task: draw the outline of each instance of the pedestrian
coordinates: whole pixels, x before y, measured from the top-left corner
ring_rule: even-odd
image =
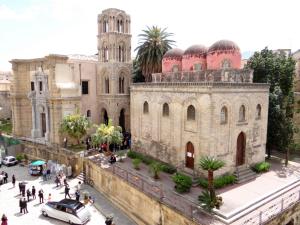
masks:
[[[64,185],[67,186],[68,185],[67,180],[65,177],[63,180]]]
[[[16,179],[14,174],[12,177],[12,181],[13,187],[15,187]]]
[[[48,197],[48,201],[51,201],[51,193],[49,193]]]
[[[46,174],[48,180],[51,179],[51,171],[49,167],[46,172],[47,176]]]
[[[81,200],[80,199],[80,194],[79,190],[76,190],[75,194],[76,200],[77,201]]]
[[[105,221],[105,225],[113,225],[113,216],[109,215],[111,216],[107,216]]]
[[[76,186],[76,190],[80,191],[81,189],[81,182],[80,180]]]
[[[1,222],[2,220],[1,225],[7,225],[7,222],[8,220],[5,214],[3,214],[1,220]]]
[[[7,183],[8,181],[8,176],[7,172],[4,172],[4,183]]]
[[[67,148],[67,138],[65,137],[63,141],[64,143],[64,148]]]
[[[33,199],[36,199],[36,191],[35,186],[32,186],[32,191],[31,192]]]
[[[56,175],[55,180],[56,186],[57,188],[60,184],[60,180],[59,175]]]
[[[65,199],[67,195],[71,200],[71,197],[69,193],[70,189],[68,185],[66,185],[65,188]]]
[[[40,204],[44,202],[44,197],[43,193],[44,193],[42,189],[40,189],[38,193],[39,199]]]
[[[22,186],[20,181],[19,184],[19,190],[21,196],[22,190]]]
[[[42,174],[43,178],[43,181],[47,181],[47,172],[44,168]]]
[[[22,197],[25,197],[25,186],[22,186],[22,191],[21,189],[22,195]]]
[[[31,194],[30,190],[31,189],[27,189],[26,193],[27,195],[27,200],[29,203]]]
[[[24,212],[23,211],[23,204],[22,199],[21,197],[19,201],[20,213]]]
[[[23,202],[24,206],[24,213],[26,210],[26,213],[28,213],[27,204],[27,202],[25,198],[23,200],[24,204]]]

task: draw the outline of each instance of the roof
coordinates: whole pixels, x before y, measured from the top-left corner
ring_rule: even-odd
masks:
[[[62,200],[58,202],[56,202],[65,206],[65,207],[73,209],[78,208],[78,206],[84,206],[82,203],[72,199],[64,199]]]
[[[182,50],[178,48],[174,48],[169,50],[164,54],[163,58],[175,58],[177,57],[182,58],[183,52],[184,54],[183,50]]]
[[[193,45],[191,46],[184,51],[184,55],[205,55],[207,52],[207,47],[206,47],[203,45]]]
[[[228,40],[221,40],[216,42],[211,46],[210,46],[208,50],[209,54],[210,52],[221,51],[240,51],[240,50],[237,44],[232,41]]]

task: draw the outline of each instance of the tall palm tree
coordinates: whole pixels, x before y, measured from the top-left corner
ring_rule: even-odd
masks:
[[[221,168],[225,165],[225,162],[221,160],[217,159],[214,158],[209,156],[205,156],[205,157],[200,158],[199,163],[199,167],[204,170],[208,171],[208,188],[212,202],[215,202],[216,200],[216,196],[213,183],[214,176],[213,172]]]
[[[152,77],[151,76],[152,73],[160,73],[162,69],[162,64],[161,66],[163,56],[168,50],[172,48],[172,45],[174,45],[175,41],[167,39],[174,34],[166,32],[166,28],[162,29],[156,26],[151,27],[147,27],[147,29],[142,32],[144,33],[137,35],[140,39],[138,44],[140,45],[134,50],[138,52],[137,53],[136,59],[140,67],[145,78],[146,82],[151,82]]]

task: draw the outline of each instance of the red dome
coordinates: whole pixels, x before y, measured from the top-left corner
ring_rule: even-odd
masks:
[[[191,46],[184,51],[184,55],[205,55],[207,52],[207,48],[205,46],[201,45],[193,45]]]
[[[183,54],[183,50],[182,50],[178,48],[174,48],[169,50],[164,54],[163,58],[182,58]]]
[[[208,49],[209,54],[210,53],[212,53],[218,51],[237,51],[239,52],[240,50],[237,44],[236,45],[233,41],[227,40],[221,40],[216,42]]]

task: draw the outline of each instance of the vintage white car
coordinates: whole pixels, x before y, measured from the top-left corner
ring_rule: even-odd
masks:
[[[43,216],[47,217],[47,216],[61,220],[69,223],[70,224],[84,224],[88,222],[90,220],[91,216],[90,212],[88,210],[82,203],[72,199],[63,199],[62,201],[56,202],[52,201],[48,202],[42,207],[41,212]]]
[[[2,164],[8,166],[16,165],[18,162],[15,157],[11,156],[7,156],[3,158],[5,159],[2,160]]]

